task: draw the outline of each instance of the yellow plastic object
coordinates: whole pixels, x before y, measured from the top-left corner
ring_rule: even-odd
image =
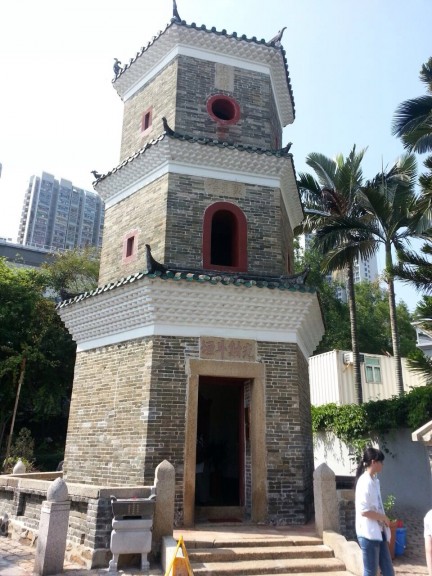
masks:
[[[190,564],[186,548],[183,538],[183,536],[180,536],[173,556],[170,564],[166,571],[165,576],[185,576],[193,576],[193,572]],[[183,556],[177,556],[179,549],[182,549]]]

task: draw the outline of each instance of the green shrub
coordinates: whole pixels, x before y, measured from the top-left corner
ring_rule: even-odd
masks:
[[[372,401],[359,405],[353,404],[339,406],[335,404],[328,404],[320,406],[312,406],[312,425],[314,433],[320,432],[331,432],[348,446],[353,447],[356,453],[360,454],[366,445],[373,444],[378,437],[383,438],[393,429],[402,428],[409,428],[414,430],[432,419],[432,387],[424,386],[413,389],[407,393],[384,400]]]

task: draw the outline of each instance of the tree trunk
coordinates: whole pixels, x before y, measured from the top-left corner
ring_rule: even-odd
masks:
[[[353,358],[354,380],[354,384],[355,400],[357,404],[363,404],[363,399],[362,386],[360,368],[360,356],[358,347],[357,326],[357,318],[354,285],[354,274],[353,265],[351,262],[347,268],[347,292],[350,320],[351,338]]]
[[[21,389],[24,378],[26,365],[26,356],[24,355],[21,362],[20,373],[15,401],[14,409],[13,411],[11,424],[10,431],[7,444],[5,460],[7,466],[7,461],[9,457],[12,440],[15,421],[18,405],[20,394]]]
[[[5,418],[2,422],[1,420],[0,429],[0,458],[1,458],[2,452],[3,440],[5,436],[6,427],[7,425],[8,419]],[[1,464],[0,464],[0,470],[1,468]],[[0,462],[1,463],[1,459],[0,461]]]
[[[399,334],[397,322],[397,316],[395,295],[393,269],[391,250],[391,245],[386,245],[386,261],[385,280],[388,286],[388,292],[389,310],[391,331],[393,352],[395,363],[395,373],[397,390],[399,395],[404,393],[404,388],[402,370],[402,365],[400,353],[400,349]]]
[[[394,282],[392,277],[388,282],[389,302],[390,318],[393,352],[395,363],[395,370],[397,390],[399,395],[404,392],[404,388],[402,370],[402,364],[400,352],[399,331],[398,332],[396,305],[395,299]]]

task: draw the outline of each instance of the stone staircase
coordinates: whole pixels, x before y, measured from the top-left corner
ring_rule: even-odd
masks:
[[[197,540],[189,541],[185,536],[185,541],[191,566],[195,576],[256,576],[264,574],[270,574],[282,576],[293,574],[297,576],[322,576],[326,574],[330,576],[351,576],[351,573],[346,571],[343,563],[335,558],[331,549],[323,544],[320,538],[312,536],[288,536],[266,538],[265,536],[249,538],[244,537],[236,539],[234,534],[228,539],[219,538],[214,541]]]

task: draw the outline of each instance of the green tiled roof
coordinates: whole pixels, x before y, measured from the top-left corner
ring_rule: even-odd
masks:
[[[165,281],[180,281],[227,285],[273,289],[311,293],[315,293],[316,289],[304,284],[307,274],[307,270],[299,274],[291,276],[263,276],[249,275],[245,273],[205,272],[202,271],[170,269],[164,272],[157,271],[152,274],[146,271],[133,274],[97,288],[92,291],[83,293],[61,302],[57,305],[57,309],[64,307],[115,289],[127,284],[146,278],[158,278]]]

